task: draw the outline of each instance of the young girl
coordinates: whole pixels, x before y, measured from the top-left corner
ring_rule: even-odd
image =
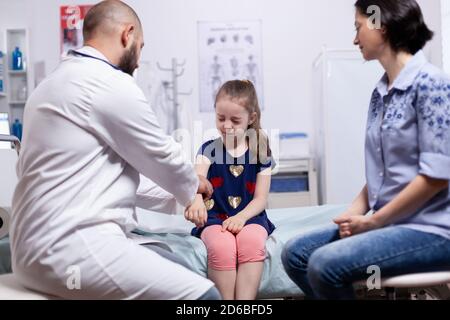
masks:
[[[260,110],[254,86],[250,81],[233,80],[225,83],[219,90],[215,101],[216,125],[222,137],[206,142],[200,149],[196,162],[197,173],[208,178],[215,190],[211,199],[204,202],[199,194],[192,205],[185,210],[185,217],[197,225],[192,231],[192,235],[200,237],[206,245],[208,256],[208,276],[216,285],[224,299],[255,299],[259,286],[265,258],[265,241],[275,228],[266,215],[265,208],[270,187],[272,160],[267,138],[260,128]]]

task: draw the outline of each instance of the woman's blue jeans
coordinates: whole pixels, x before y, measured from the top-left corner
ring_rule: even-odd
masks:
[[[380,271],[380,278],[403,274],[443,270],[450,270],[450,240],[441,236],[414,230],[399,226],[391,226],[342,239],[340,239],[337,225],[333,225],[307,234],[298,236],[290,240],[285,246],[282,253],[282,261],[285,269],[290,278],[302,289],[307,298],[318,299],[354,299],[353,282],[365,280],[372,276],[374,270],[370,266],[377,266]]]

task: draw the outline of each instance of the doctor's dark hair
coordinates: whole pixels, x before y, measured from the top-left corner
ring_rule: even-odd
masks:
[[[355,6],[359,11],[363,15],[370,17],[372,12],[368,7],[375,6],[379,6],[381,15],[381,24],[386,30],[386,38],[392,48],[396,52],[405,51],[411,54],[415,54],[424,47],[427,42],[433,38],[433,32],[429,29],[425,23],[421,9],[416,0],[357,0]]]
[[[252,82],[248,80],[232,80],[224,83],[218,91],[215,101],[215,106],[220,99],[229,99],[245,108],[249,114],[256,113],[256,120],[247,127],[247,140],[249,144],[249,148],[253,157],[250,159],[251,163],[258,163],[267,164],[271,155],[268,138],[261,127],[261,112],[257,96],[256,90]]]

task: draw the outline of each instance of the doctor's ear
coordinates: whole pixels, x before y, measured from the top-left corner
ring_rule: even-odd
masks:
[[[126,48],[127,47],[132,43],[133,43],[132,38],[134,37],[136,29],[134,25],[130,24],[131,25],[127,25],[123,31],[122,30],[121,41],[122,45]]]

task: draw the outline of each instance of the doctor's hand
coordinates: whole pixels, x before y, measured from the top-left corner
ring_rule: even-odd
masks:
[[[374,220],[372,215],[353,215],[345,216],[341,216],[332,220],[339,225],[339,233],[341,238],[348,237],[357,234],[362,233],[379,228],[381,227]]]
[[[198,227],[203,227],[207,220],[207,216],[208,218],[206,207],[203,201],[202,195],[198,193],[194,201],[190,206],[185,209],[185,213],[184,214],[186,219],[191,222],[195,224]]]
[[[210,199],[214,190],[211,184],[204,176],[200,175],[198,175],[199,181],[199,185],[197,193],[202,194],[205,200]]]

